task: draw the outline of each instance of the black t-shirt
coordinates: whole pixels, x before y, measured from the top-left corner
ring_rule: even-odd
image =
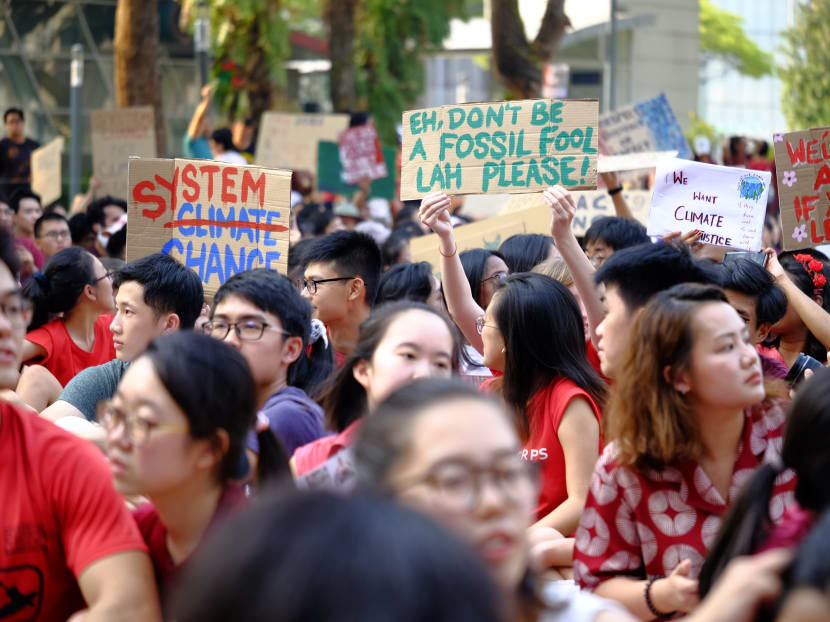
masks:
[[[31,179],[30,163],[32,152],[40,146],[38,142],[28,138],[22,143],[16,143],[7,137],[0,140],[0,186],[7,188],[30,183]]]

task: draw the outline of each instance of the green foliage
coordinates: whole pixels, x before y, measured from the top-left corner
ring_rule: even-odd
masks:
[[[705,136],[709,139],[712,151],[714,152],[716,145],[720,144],[722,138],[714,127],[698,116],[693,110],[689,112],[690,122],[688,128],[684,133],[688,143],[693,148],[695,138],[699,136]]]
[[[795,4],[795,17],[793,26],[784,32],[784,53],[786,60],[779,68],[778,72],[783,84],[781,91],[783,112],[789,124],[789,129],[803,129],[827,125],[830,118],[830,75],[827,70],[830,65],[830,0],[813,0],[809,2],[800,2]]]
[[[358,73],[357,84],[358,97],[372,114],[384,144],[394,144],[396,140],[395,127],[400,121],[402,112],[413,104],[423,88],[423,54],[440,48],[449,31],[449,20],[454,17],[464,17],[469,3],[465,0],[364,0],[358,8],[355,48]]]
[[[771,74],[773,70],[773,59],[771,54],[762,50],[751,40],[746,35],[743,29],[743,18],[735,14],[720,9],[707,0],[700,0],[699,25],[699,45],[702,53],[711,57],[719,58],[742,74],[756,78]]]

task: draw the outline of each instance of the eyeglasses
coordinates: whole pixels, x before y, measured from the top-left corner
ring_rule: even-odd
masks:
[[[537,472],[530,463],[521,461],[518,457],[511,457],[487,466],[476,465],[462,460],[441,463],[433,467],[424,474],[416,478],[403,488],[425,485],[433,491],[442,505],[456,511],[473,511],[479,502],[485,479],[489,480],[499,491],[502,496],[515,503],[524,495],[531,494],[537,482]]]
[[[275,331],[287,336],[294,336],[284,330],[275,327],[261,320],[249,319],[234,323],[221,320],[217,320],[206,322],[203,326],[203,332],[220,341],[225,339],[233,327],[237,336],[242,341],[255,341],[261,339],[266,329]]]
[[[304,288],[308,290],[309,293],[313,295],[317,293],[318,285],[323,283],[341,281],[345,281],[350,280],[357,277],[352,276],[350,277],[342,277],[323,279],[315,280],[307,279],[303,279],[302,284]]]
[[[102,276],[95,279],[93,279],[93,284],[96,284],[102,280],[107,278],[111,280],[114,276],[115,272],[107,272]]]
[[[497,272],[492,275],[486,278],[482,279],[482,282],[486,282],[492,280],[500,280],[505,278],[509,275],[505,272]]]
[[[27,299],[18,291],[9,294],[0,300],[0,311],[9,321],[15,327],[27,326],[31,319],[32,307],[32,303]]]
[[[180,432],[189,431],[189,426],[185,424],[165,424],[155,422],[128,412],[114,405],[110,399],[99,403],[96,410],[98,421],[109,434],[119,427],[123,425],[125,438],[132,444],[141,445],[149,441],[152,430],[162,430]]]
[[[483,332],[483,327],[487,326],[498,330],[498,327],[494,325],[490,325],[485,323],[485,316],[479,316],[476,320],[475,325],[476,323],[476,329],[480,336]]]
[[[54,230],[43,233],[40,237],[48,237],[53,240],[70,239],[71,235],[70,231],[66,230],[56,231],[58,230]]]

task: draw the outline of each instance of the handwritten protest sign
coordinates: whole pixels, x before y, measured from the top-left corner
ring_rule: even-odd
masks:
[[[317,149],[318,142],[322,140],[336,142],[341,132],[349,127],[349,114],[298,114],[270,111],[263,114],[259,130],[256,153],[256,164],[265,167],[287,169],[296,171],[303,170],[313,173],[317,171],[318,154]]]
[[[782,241],[785,250],[795,250],[830,243],[830,165],[830,127],[823,127],[783,134],[776,134],[773,139],[782,227]]]
[[[152,106],[114,109],[100,109],[92,111],[92,128],[91,132],[94,174],[102,183],[100,193],[121,198],[127,197],[127,179],[128,161],[130,157],[156,157],[155,121]]]
[[[560,184],[570,189],[592,189],[596,187],[598,105],[596,100],[541,100],[530,100],[455,105],[404,112],[403,117],[401,200],[418,199],[432,191],[442,191],[448,194],[508,193],[525,193]]]
[[[668,158],[674,158],[678,155],[678,151],[674,150],[672,151],[650,152],[643,152],[620,155],[600,155],[598,161],[598,172],[600,173],[637,170],[651,168],[655,168],[661,159]]]
[[[665,95],[661,94],[657,97],[632,105],[626,106],[604,114],[599,117],[599,130],[600,146],[603,153],[618,155],[641,152],[662,151],[677,151],[680,158],[691,159],[693,155]]]
[[[291,172],[250,166],[238,166],[203,160],[130,158],[129,163],[129,221],[127,247],[127,262],[160,251],[174,257],[199,275],[207,296],[211,296],[230,276],[243,271],[262,267],[287,273]]]
[[[41,196],[42,205],[46,206],[58,200],[62,193],[61,184],[62,180],[61,167],[61,156],[64,144],[64,137],[58,137],[32,152],[31,161],[32,185],[33,191]]]
[[[674,231],[686,232],[695,229],[702,231],[701,242],[713,245],[753,251],[760,251],[771,173],[737,168],[713,165],[677,159],[663,160],[656,169],[654,189],[648,223],[648,235],[661,236]]]
[[[352,127],[342,132],[338,140],[340,160],[342,166],[341,179],[346,183],[351,185],[359,183],[363,179],[375,180],[389,176],[383,156],[376,127],[373,122],[369,121],[364,125]]]
[[[318,160],[317,169],[318,175],[317,186],[319,190],[326,191],[347,196],[351,196],[359,189],[359,185],[351,185],[344,182],[342,178],[342,165],[339,148],[337,142],[321,141],[318,144]],[[370,196],[384,198],[391,201],[395,195],[395,180],[393,176],[386,176],[372,181],[370,185]],[[391,147],[382,147],[382,151],[387,170],[394,171],[396,163],[396,149]]]

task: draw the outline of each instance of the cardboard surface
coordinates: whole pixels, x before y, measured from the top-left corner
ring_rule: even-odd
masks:
[[[363,179],[375,180],[390,176],[384,160],[377,131],[373,122],[370,121],[363,125],[350,128],[342,132],[338,140],[340,161],[342,166],[341,179],[347,184],[353,185],[358,183]]]
[[[677,159],[662,160],[655,173],[655,184],[647,227],[649,235],[661,236],[674,231],[687,232],[696,228],[704,233],[700,241],[712,245],[758,252],[760,248],[771,173],[695,162]]]
[[[775,134],[773,139],[782,230],[782,242],[785,250],[796,250],[830,243],[830,174],[830,126],[782,134]]]
[[[157,156],[156,147],[154,114],[151,106],[114,109],[100,109],[92,111],[92,129],[91,133],[93,157],[93,171],[103,184],[99,194],[125,199],[128,195],[128,161],[130,157],[153,158]]]
[[[541,190],[551,185],[560,184],[570,189],[592,189],[596,188],[598,100],[559,100],[541,99],[454,105],[403,112],[401,200],[421,198],[430,192],[442,191],[448,194],[525,193]]]
[[[339,147],[336,142],[320,141],[318,144],[317,189],[351,197],[359,189],[358,185],[349,185],[344,182],[341,175],[342,169]],[[384,198],[391,201],[394,197],[395,191],[395,179],[390,175],[370,182],[370,196]],[[382,147],[382,151],[387,170],[395,171],[396,153],[396,148]]]
[[[599,116],[599,133],[601,153],[612,155],[620,155],[633,153],[677,150],[679,158],[690,159],[694,156],[664,93],[655,98],[631,105],[619,108]]]
[[[231,275],[250,269],[264,267],[286,274],[288,257],[291,171],[268,169],[255,166],[238,166],[203,160],[130,158],[129,163],[129,221],[127,245],[127,262],[158,252],[166,252],[199,274],[208,299]]]
[[[635,153],[620,155],[600,155],[598,161],[598,173],[625,171],[655,168],[662,159],[667,158],[675,158],[678,154],[677,150],[670,151],[650,152]]]
[[[257,165],[274,168],[293,170],[304,170],[316,175],[318,159],[317,145],[320,140],[337,142],[339,135],[349,126],[349,114],[298,114],[270,111],[263,114],[258,135],[255,160]]]
[[[33,191],[41,196],[41,202],[44,207],[58,200],[62,193],[61,155],[64,147],[64,137],[58,137],[32,152],[31,161],[32,187]]]

